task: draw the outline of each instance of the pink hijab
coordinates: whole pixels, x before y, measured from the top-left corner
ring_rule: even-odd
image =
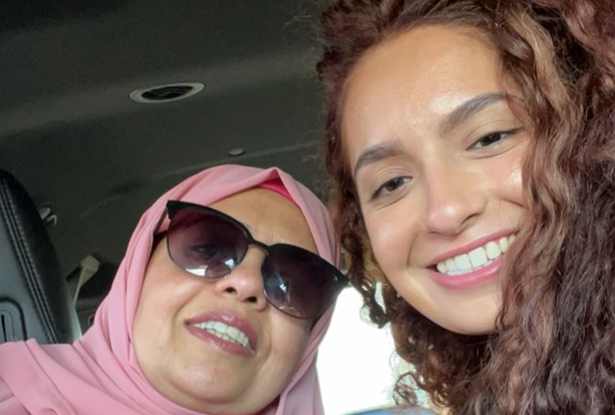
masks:
[[[226,165],[209,169],[189,178],[163,195],[145,212],[134,231],[110,291],[97,311],[94,324],[81,339],[70,345],[39,345],[34,340],[0,345],[0,414],[19,414],[158,415],[198,415],[195,411],[185,409],[170,401],[155,390],[145,378],[137,363],[131,340],[131,328],[139,299],[142,282],[151,251],[154,231],[164,213],[166,201],[172,199],[207,205],[244,190],[261,186],[280,192],[291,198],[301,210],[309,226],[320,256],[337,266],[339,254],[326,208],[308,189],[277,168],[261,169],[232,165]],[[323,413],[315,364],[316,352],[328,326],[332,312],[330,308],[312,329],[308,345],[298,369],[281,393],[279,399],[260,413],[268,415],[310,415]],[[270,183],[280,180],[286,192]],[[159,231],[167,226],[166,220]]]

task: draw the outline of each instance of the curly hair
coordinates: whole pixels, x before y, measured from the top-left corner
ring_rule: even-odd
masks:
[[[381,326],[390,322],[397,353],[414,367],[399,378],[395,390],[398,401],[414,404],[418,402],[414,384],[428,393],[434,404],[449,408],[453,414],[612,414],[615,408],[615,2],[597,0],[338,0],[324,11],[321,18],[322,58],[316,67],[325,92],[326,166],[332,182],[331,199],[335,225],[350,261],[348,277],[362,295],[371,320]],[[523,184],[527,213],[518,240],[507,255],[502,309],[498,317],[496,333],[485,336],[470,336],[452,333],[425,318],[394,291],[380,271],[371,249],[349,165],[345,157],[339,125],[347,79],[357,61],[369,50],[393,36],[421,25],[453,25],[477,29],[496,47],[501,61],[501,79],[511,81],[521,92],[523,104],[509,103],[534,138],[523,165]],[[377,288],[381,283],[383,306],[377,300]]]

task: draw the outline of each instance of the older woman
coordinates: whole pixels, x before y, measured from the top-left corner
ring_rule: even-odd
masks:
[[[98,310],[93,325],[82,339],[71,345],[42,346],[33,341],[0,345],[0,414],[273,414],[322,414],[314,358],[329,321],[332,303],[346,280],[333,265],[339,257],[325,208],[311,192],[278,169],[263,170],[238,166],[221,166],[196,174],[162,196],[146,211],[134,232],[111,289]]]
[[[615,241],[612,230],[615,226],[615,57],[614,2],[593,0],[338,0],[322,14],[323,56],[318,68],[326,92],[327,166],[335,184],[334,209],[342,243],[350,255],[349,278],[362,293],[375,323],[391,323],[398,353],[415,368],[397,383],[403,401],[417,402],[413,382],[425,390],[436,404],[450,409],[453,414],[607,414],[615,412]],[[378,300],[378,288],[382,288],[383,303]]]

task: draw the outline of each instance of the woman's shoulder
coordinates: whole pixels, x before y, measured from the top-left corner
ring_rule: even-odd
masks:
[[[2,376],[2,369],[6,362],[12,358],[14,354],[24,346],[23,342],[8,342],[0,345],[0,415],[28,415],[30,414],[25,408],[17,399],[6,383],[6,382]]]
[[[0,377],[0,415],[31,415],[24,407],[16,398],[10,390],[4,381]]]

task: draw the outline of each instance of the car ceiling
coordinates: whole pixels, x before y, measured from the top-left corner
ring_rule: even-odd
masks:
[[[320,116],[321,96],[314,68],[319,53],[313,21],[317,11],[317,1],[285,0],[173,0],[3,0],[0,5],[0,82],[3,98],[0,102],[0,168],[9,171],[26,187],[38,207],[50,206],[58,221],[49,231],[65,275],[71,274],[90,253],[104,265],[87,295],[95,297],[103,295],[141,213],[165,190],[199,170],[218,164],[235,163],[264,167],[277,165],[322,195],[323,184],[319,155],[322,132]],[[206,86],[200,94],[178,101],[161,104],[138,104],[128,98],[135,89],[177,82],[200,82]],[[229,157],[229,151],[240,148],[246,152],[238,157]]]

